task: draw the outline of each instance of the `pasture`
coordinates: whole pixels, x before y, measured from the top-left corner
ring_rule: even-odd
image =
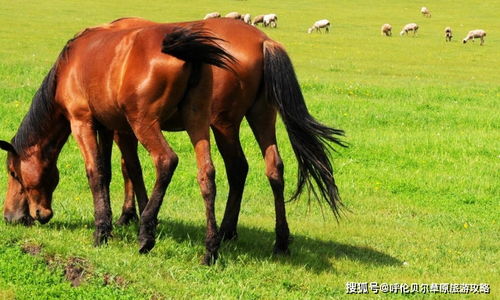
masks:
[[[113,237],[106,247],[92,247],[93,208],[82,159],[75,141],[70,137],[59,158],[60,182],[53,199],[54,218],[46,225],[37,224],[29,228],[0,223],[0,299],[72,298],[87,299],[167,299],[172,298],[221,299],[295,299],[350,298],[345,287],[347,282],[410,283],[488,283],[491,295],[470,294],[469,299],[499,296],[500,202],[500,26],[499,1],[414,1],[289,1],[277,2],[261,0],[233,1],[124,1],[118,2],[49,0],[35,3],[28,1],[3,1],[0,16],[0,139],[9,140],[15,133],[38,87],[67,40],[82,29],[126,16],[138,16],[160,22],[169,22],[201,19],[207,12],[276,13],[279,19],[277,29],[262,29],[271,37],[285,46],[293,62],[311,114],[326,125],[345,130],[349,147],[332,154],[336,178],[345,207],[344,217],[337,223],[325,205],[323,209],[314,201],[308,203],[307,194],[287,205],[287,215],[293,239],[290,256],[273,256],[274,226],[274,205],[259,148],[245,121],[241,130],[241,140],[250,168],[243,199],[237,240],[223,243],[218,262],[212,267],[201,266],[205,223],[204,207],[196,180],[196,166],[192,147],[185,132],[164,133],[180,160],[160,212],[156,247],[147,255],[138,254],[137,226],[114,227]],[[279,147],[285,165],[286,197],[293,193],[296,180],[296,162],[282,123],[277,121]],[[216,219],[220,223],[228,191],[223,162],[214,143],[212,153],[217,173]],[[113,178],[111,192],[114,220],[118,218],[124,196],[118,151],[115,147],[113,154]],[[141,147],[140,152],[147,186],[150,191],[155,172],[148,154]],[[484,46],[469,41],[465,46],[461,42],[469,30],[480,28],[487,32]],[[305,33],[315,20],[328,18],[332,24],[329,34]],[[397,35],[402,27],[411,21],[421,25],[417,37]],[[393,27],[393,37],[380,36],[380,25],[390,23]],[[5,197],[6,171],[0,173],[0,205]],[[430,298],[448,299],[450,295],[415,294],[411,299]],[[443,29],[450,25],[454,33],[453,42],[445,43]],[[420,8],[425,5],[432,11],[432,18],[421,17]],[[372,292],[359,298],[377,298]],[[389,296],[402,299],[401,293]]]

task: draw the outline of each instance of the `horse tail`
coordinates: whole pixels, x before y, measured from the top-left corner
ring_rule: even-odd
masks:
[[[229,53],[220,46],[219,42],[225,42],[223,39],[215,37],[211,32],[202,29],[177,27],[170,33],[169,33],[164,37],[162,45],[162,52],[173,56],[184,61],[193,63],[194,65],[199,66],[202,64],[208,64],[229,70],[234,71],[229,64],[237,62],[236,58]]]
[[[278,111],[283,121],[298,163],[298,170],[297,187],[291,199],[295,199],[302,193],[305,185],[313,193],[317,200],[323,199],[327,202],[335,217],[339,218],[339,207],[342,205],[337,187],[335,183],[332,165],[328,154],[333,148],[330,142],[346,148],[346,146],[337,136],[344,136],[344,131],[328,127],[320,123],[309,114],[291,60],[282,45],[270,40],[264,42],[263,48],[264,54],[264,73],[263,78],[266,97]],[[312,180],[317,184],[314,186]]]

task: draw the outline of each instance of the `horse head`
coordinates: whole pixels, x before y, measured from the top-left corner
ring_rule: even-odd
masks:
[[[4,217],[7,222],[12,223],[21,223],[27,225],[31,225],[35,219],[43,224],[47,223],[53,216],[53,212],[51,206],[53,192],[59,180],[59,174],[55,164],[46,162],[42,159],[40,151],[29,151],[22,155],[18,153],[13,145],[5,141],[0,141],[0,148],[8,152],[7,161],[8,182],[7,193],[4,204]]]

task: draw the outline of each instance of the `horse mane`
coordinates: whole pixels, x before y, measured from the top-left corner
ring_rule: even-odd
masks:
[[[28,148],[37,142],[40,136],[44,136],[50,128],[49,126],[55,115],[55,108],[54,101],[57,85],[57,74],[58,68],[62,60],[68,60],[68,53],[71,47],[71,43],[89,31],[87,29],[76,34],[72,39],[68,40],[59,55],[56,61],[43,80],[39,88],[33,97],[28,113],[24,117],[18,130],[11,142],[19,155],[23,155]]]
[[[48,125],[54,114],[54,99],[57,83],[57,77],[56,73],[57,65],[56,63],[50,70],[44,79],[41,85],[34,96],[29,111],[25,116],[17,132],[12,141],[12,143],[18,154],[23,154],[25,150],[36,142],[37,138],[44,135],[50,129]]]

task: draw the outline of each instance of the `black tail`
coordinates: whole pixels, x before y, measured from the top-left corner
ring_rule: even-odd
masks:
[[[216,37],[208,31],[202,29],[177,27],[170,33],[165,36],[163,43],[162,52],[173,56],[184,61],[193,63],[197,65],[204,64],[210,64],[225,69],[233,71],[229,63],[235,63],[237,60],[220,46],[218,42],[224,42],[224,40]]]
[[[303,191],[305,184],[318,199],[323,198],[328,204],[337,218],[339,214],[340,198],[333,174],[333,169],[328,154],[329,150],[333,149],[329,141],[346,148],[346,145],[336,136],[344,136],[344,131],[337,129],[331,128],[321,124],[310,115],[307,108],[290,59],[285,50],[276,42],[268,41],[264,43],[264,79],[266,96],[278,110],[285,125],[293,149],[298,162],[298,175],[297,188],[291,199],[297,198]],[[319,196],[312,182],[313,178],[319,192]]]

